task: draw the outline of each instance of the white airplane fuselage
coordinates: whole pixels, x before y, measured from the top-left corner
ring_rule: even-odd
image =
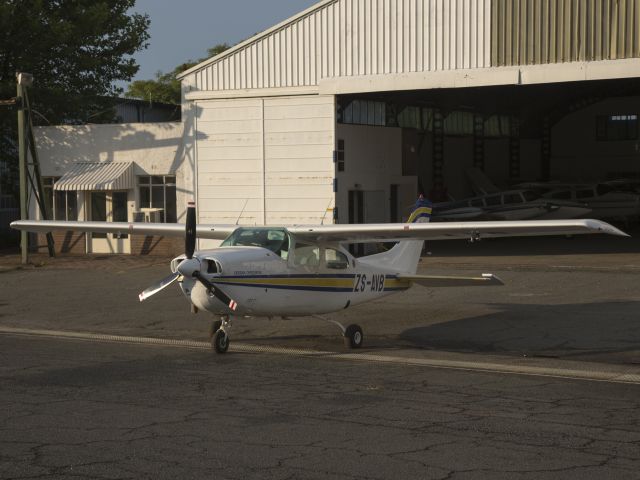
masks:
[[[196,252],[194,256],[201,262],[201,272],[212,283],[238,303],[237,309],[233,311],[208,291],[203,284],[185,276],[178,281],[185,294],[197,308],[218,315],[261,316],[295,316],[318,315],[329,313],[405,290],[412,285],[409,281],[396,279],[397,272],[367,264],[365,260],[355,259],[342,249],[349,262],[332,268],[321,259],[317,265],[298,265],[284,259],[266,248],[249,246],[234,246]],[[178,257],[172,263],[172,271],[183,257]]]

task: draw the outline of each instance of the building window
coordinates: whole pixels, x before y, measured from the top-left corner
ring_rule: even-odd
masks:
[[[385,126],[386,122],[386,106],[384,102],[365,100],[353,100],[346,105],[341,113],[341,123],[348,124],[354,124],[378,126]]]
[[[636,113],[627,115],[607,115],[597,116],[596,121],[596,136],[598,141],[609,141],[636,140],[638,137],[638,121]]]
[[[42,177],[45,204],[51,219],[65,221],[77,221],[78,217],[77,200],[77,191],[64,191],[54,190],[54,184],[61,177]]]
[[[77,191],[54,191],[54,216],[55,220],[75,221],[78,219],[77,198]]]
[[[44,202],[46,206],[47,211],[50,216],[54,214],[54,208],[53,201],[54,191],[53,187],[55,182],[59,177],[42,177],[42,181],[44,197]],[[55,218],[54,216],[49,219]]]
[[[337,165],[337,169],[339,172],[343,172],[345,168],[345,143],[343,139],[339,139],[337,143],[336,160]]]
[[[176,201],[176,181],[175,176],[139,176],[138,181],[139,195],[140,201],[139,208],[149,208],[160,209],[161,222],[172,223],[177,222]]]
[[[444,118],[444,131],[445,135],[460,136],[469,136],[473,135],[473,122],[474,116],[472,112],[458,111],[453,111]]]

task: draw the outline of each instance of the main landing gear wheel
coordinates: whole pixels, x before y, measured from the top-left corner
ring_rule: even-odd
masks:
[[[220,329],[222,325],[222,321],[220,320],[216,320],[211,322],[209,329],[209,338],[211,341],[213,337],[216,332]]]
[[[228,350],[229,344],[229,338],[225,331],[219,328],[214,334],[211,342],[213,348],[216,352],[220,354],[224,353]]]
[[[360,326],[355,324],[353,324],[348,326],[345,330],[344,337],[345,345],[350,348],[354,349],[361,348],[363,341],[363,332]]]

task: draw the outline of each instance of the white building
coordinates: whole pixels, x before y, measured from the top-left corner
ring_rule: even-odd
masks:
[[[639,117],[640,103],[640,0],[519,0],[324,0],[303,12],[190,69],[181,75],[183,95],[181,136],[171,168],[158,174],[176,177],[177,219],[181,219],[187,195],[197,197],[199,223],[271,224],[400,221],[419,191],[432,195],[462,197],[470,193],[463,171],[470,166],[480,167],[498,184],[537,179],[589,180],[618,176],[640,176]],[[142,184],[138,181],[127,193],[129,220],[140,207]],[[135,159],[134,176],[151,176],[149,162],[142,166]],[[138,147],[152,150],[158,137],[154,134]],[[60,145],[53,139],[51,156]],[[116,155],[99,161],[115,161]]]

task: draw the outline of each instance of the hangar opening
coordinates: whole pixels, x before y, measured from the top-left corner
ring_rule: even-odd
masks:
[[[457,88],[341,95],[336,98],[336,220],[340,223],[396,222],[405,219],[417,195],[422,193],[435,202],[463,199],[475,195],[466,172],[474,168],[482,170],[492,182],[505,189],[524,182],[542,182],[593,183],[618,179],[640,180],[640,146],[638,134],[638,113],[640,109],[640,84],[634,79],[605,80],[542,84]]]

